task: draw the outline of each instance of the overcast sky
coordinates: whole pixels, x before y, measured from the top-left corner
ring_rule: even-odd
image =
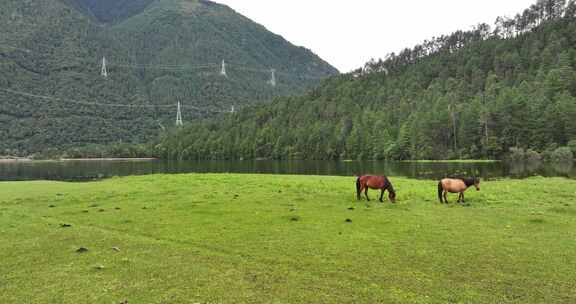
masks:
[[[397,53],[407,47],[412,47],[426,39],[444,34],[449,34],[457,29],[467,30],[478,23],[485,22],[492,25],[498,16],[513,16],[533,4],[537,0],[424,0],[402,1],[370,0],[358,0],[352,1],[332,0],[213,0],[227,5],[273,32],[282,36],[294,44],[308,48],[343,72],[347,72],[362,66],[372,58],[381,58],[391,52]]]

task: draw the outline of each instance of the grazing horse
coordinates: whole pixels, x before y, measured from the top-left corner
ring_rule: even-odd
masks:
[[[438,197],[441,203],[448,203],[447,198],[447,193],[459,193],[458,202],[464,202],[464,193],[470,186],[474,185],[477,191],[481,191],[479,186],[480,182],[479,178],[473,177],[471,178],[445,178],[441,180],[438,184]]]
[[[368,194],[368,188],[377,189],[381,189],[381,193],[379,201],[383,203],[383,195],[385,190],[388,190],[389,194],[388,196],[391,202],[395,204],[395,199],[396,195],[395,191],[391,183],[387,177],[383,176],[359,176],[356,181],[357,200],[360,200],[362,191],[364,191],[367,201],[370,201]]]

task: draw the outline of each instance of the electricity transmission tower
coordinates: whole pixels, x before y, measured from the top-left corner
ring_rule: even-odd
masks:
[[[104,56],[102,60],[101,76],[102,76],[106,78],[108,77],[108,74],[106,66],[106,59]]]
[[[225,77],[227,77],[226,69],[226,65],[225,60],[222,60],[222,63],[220,75],[221,75]]]
[[[275,69],[271,69],[271,78],[269,82],[270,85],[274,87],[276,86],[276,79],[275,74],[276,70]]]
[[[183,124],[181,112],[181,103],[182,102],[178,101],[177,108],[176,125],[177,127],[183,126]]]

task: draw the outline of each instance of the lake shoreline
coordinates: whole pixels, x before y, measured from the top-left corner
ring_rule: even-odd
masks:
[[[161,159],[155,158],[70,158],[54,159],[38,160],[27,158],[0,158],[0,163],[8,163],[31,162],[62,162],[85,161],[156,161]]]
[[[131,161],[138,162],[157,161],[161,161],[164,159],[156,158],[133,158],[111,157],[105,158],[71,158],[49,159],[16,158],[0,158],[0,163],[6,164],[7,163],[30,163],[53,162],[126,162]],[[503,161],[499,160],[404,160],[402,161],[384,161],[387,162],[412,163],[417,164],[427,164],[431,163],[442,164],[463,164],[486,163],[486,164],[493,163],[499,163]],[[253,160],[239,160],[239,162],[259,162],[272,161],[274,160],[260,159],[255,159]],[[345,163],[343,164],[357,162],[353,160],[338,160],[334,162]],[[368,160],[364,162],[378,162],[369,160]]]
[[[0,158],[0,163],[9,163],[26,162],[30,162],[34,161],[34,160],[27,158]]]
[[[155,158],[64,158],[56,161],[156,161],[161,159]]]
[[[399,162],[410,163],[464,163],[495,163],[502,162],[502,160],[486,160],[468,159],[464,159],[460,160],[404,160]]]
[[[188,173],[253,173],[264,174],[342,176],[377,175],[414,177],[420,179],[438,179],[451,176],[475,176],[485,179],[496,179],[508,177],[520,179],[536,175],[545,176],[558,176],[572,178],[576,178],[576,166],[572,165],[534,164],[519,164],[503,162],[392,162],[359,161],[347,162],[321,161],[169,161],[152,158],[88,158],[84,159],[37,160],[11,159],[0,161],[0,180],[81,180],[119,176],[142,175],[161,173],[173,174]]]

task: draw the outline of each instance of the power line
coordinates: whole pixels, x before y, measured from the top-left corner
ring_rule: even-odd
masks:
[[[191,65],[189,64],[136,64],[116,63],[108,61],[106,57],[102,57],[100,76],[108,79],[109,73],[109,67],[124,68],[147,69],[156,69],[176,71],[214,69],[216,75],[216,70],[220,67],[220,75],[228,77],[227,68],[249,72],[270,74],[270,79],[266,82],[274,88],[277,84],[276,74],[297,77],[301,79],[323,79],[331,76],[319,77],[275,71],[277,69],[266,69],[251,67],[240,65],[230,65],[223,60],[221,64],[217,63],[208,63]],[[174,105],[130,104],[122,104],[104,103],[42,95],[7,89],[0,88],[0,91],[17,95],[46,100],[65,102],[75,104],[90,106],[115,107],[118,108],[172,108]],[[215,113],[235,113],[234,106],[231,111],[225,110],[216,110],[181,104],[179,100],[178,105],[178,115],[177,124],[181,122],[181,108],[185,107],[199,111]],[[0,44],[0,48],[2,47],[42,55],[41,52],[17,47],[10,45]],[[84,57],[67,57],[68,60],[76,60],[82,62],[88,62]],[[93,60],[89,63],[94,64]]]
[[[79,100],[64,98],[54,97],[29,93],[4,88],[0,88],[0,91],[17,95],[47,100],[64,102],[83,105],[94,106],[124,108],[172,108],[175,106],[172,104],[159,105],[143,104],[136,105],[134,104],[124,104],[102,103]],[[189,105],[185,105],[178,102],[180,108],[188,108],[193,109],[198,111],[216,113],[230,113],[226,110],[216,110]]]
[[[269,74],[271,73],[271,69],[261,69],[249,67],[241,65],[231,64],[227,64],[227,68],[229,68],[233,70],[241,70],[251,72],[261,73],[265,74]],[[304,79],[325,79],[331,76],[333,75],[327,75],[323,77],[317,76],[311,76],[293,73],[283,72],[274,69],[276,75],[282,75],[301,78]]]
[[[311,76],[299,74],[288,73],[286,72],[276,71],[277,76],[278,75],[282,75],[296,77],[303,79],[310,79],[319,80],[328,78],[335,75],[329,75],[321,77],[322,76]]]
[[[219,110],[213,110],[213,109],[197,107],[198,106],[187,105],[181,104],[181,107],[184,108],[188,108],[200,111],[215,113],[226,113],[229,111]]]
[[[60,101],[75,104],[85,105],[92,106],[102,106],[124,108],[162,108],[173,107],[173,105],[132,105],[122,104],[102,103],[86,101],[71,99],[54,97],[23,92],[4,88],[0,88],[0,90],[5,92],[17,95],[41,99],[55,101]]]
[[[182,71],[189,70],[206,69],[218,67],[218,64],[213,64],[191,65],[161,65],[139,64],[128,64],[112,63],[108,63],[108,66],[126,68],[137,68],[150,69],[169,70]]]
[[[114,61],[106,60],[106,67],[133,68],[148,69],[169,70],[176,71],[197,70],[224,67],[220,70],[220,74],[225,75],[221,72],[229,68],[237,70],[267,74],[269,74],[271,69],[250,67],[241,65],[230,64],[225,62],[219,63],[187,64],[157,64],[115,63]],[[329,77],[332,75],[320,76],[313,76],[296,73],[285,72],[276,70],[276,75],[284,75],[290,77],[305,79],[324,79]],[[11,45],[0,44],[0,47],[4,47],[23,51],[27,53],[34,53],[39,54],[40,52],[28,49],[16,47]],[[67,57],[67,59],[81,61],[88,63],[95,63],[92,61],[88,61],[83,57]]]
[[[8,45],[0,45],[0,47],[2,47],[16,50],[25,51],[23,52],[31,53],[32,51],[28,49],[16,47]]]

